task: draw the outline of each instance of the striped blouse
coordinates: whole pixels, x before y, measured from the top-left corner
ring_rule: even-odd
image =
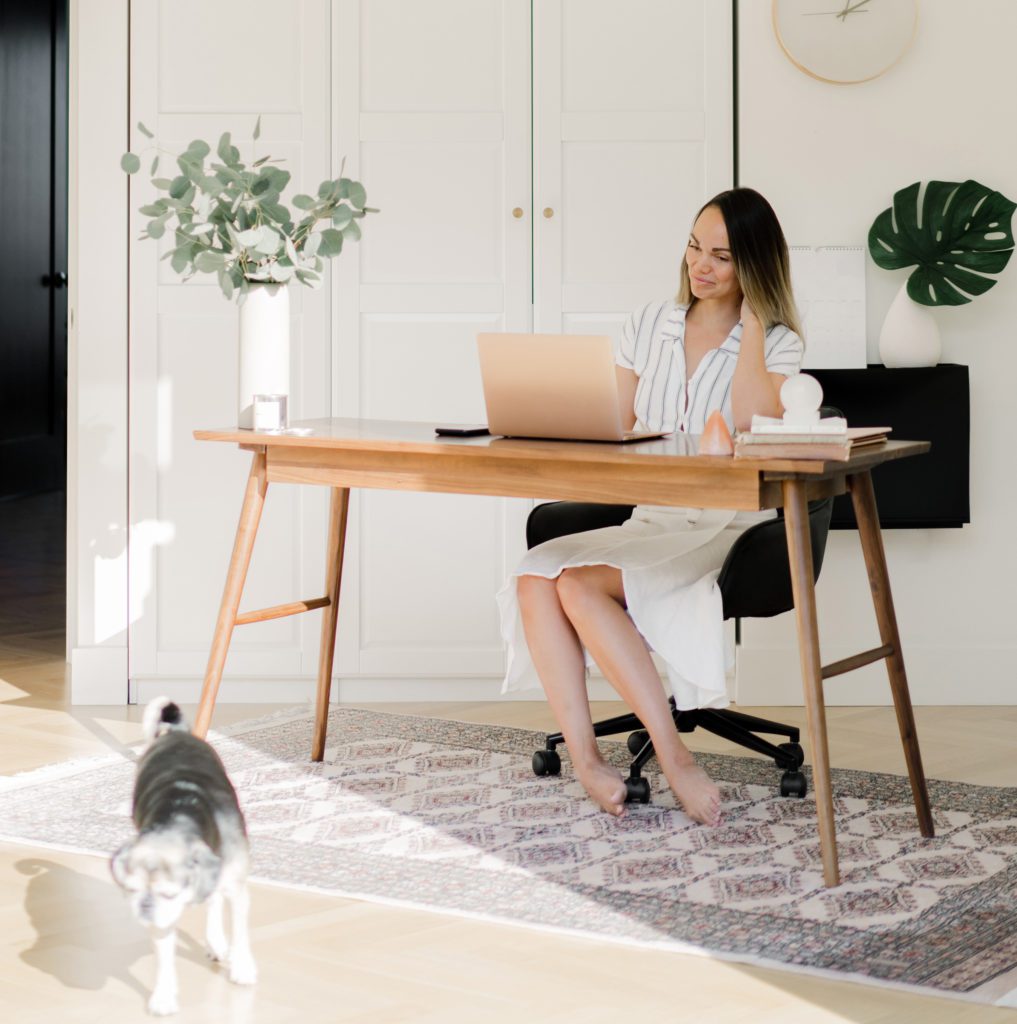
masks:
[[[677,431],[701,434],[708,414],[718,407],[732,432],[734,424],[731,402],[731,387],[740,345],[742,322],[738,322],[722,345],[705,354],[688,384],[688,402],[683,402],[686,379],[684,336],[686,307],[669,300],[653,302],[632,314],[625,325],[620,343],[616,344],[615,357],[618,365],[633,370],[639,378],[635,400],[637,429]],[[768,371],[790,376],[798,372],[805,348],[800,337],[783,324],[777,324],[766,332],[764,347],[765,362]]]

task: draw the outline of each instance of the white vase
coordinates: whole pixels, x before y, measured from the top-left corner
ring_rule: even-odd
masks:
[[[286,285],[257,283],[241,298],[239,320],[238,427],[253,429],[253,396],[259,394],[290,395],[290,339],[289,291]]]
[[[879,336],[879,349],[881,360],[887,368],[936,366],[941,358],[942,349],[938,324],[929,309],[913,301],[907,293],[906,281],[901,287],[888,310]]]

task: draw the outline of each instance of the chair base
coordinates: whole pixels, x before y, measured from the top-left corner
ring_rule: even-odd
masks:
[[[804,760],[798,728],[728,709],[698,709],[679,711],[672,697],[670,703],[672,717],[678,732],[690,733],[698,727],[746,748],[770,757],[781,771],[780,792],[782,796],[804,797],[807,791],[806,779],[800,768]],[[634,756],[626,783],[627,801],[650,802],[649,784],[641,775],[642,769],[654,754],[653,744],[641,721],[633,714],[625,714],[593,724],[596,737],[629,732],[627,747]],[[565,741],[561,732],[547,735],[545,748],[533,754],[533,771],[539,776],[560,774],[561,762],[556,747]],[[758,733],[787,737],[788,742],[777,745],[761,738]]]

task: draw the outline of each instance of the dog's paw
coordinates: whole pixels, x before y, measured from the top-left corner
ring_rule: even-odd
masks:
[[[225,937],[220,942],[211,940],[207,940],[206,945],[206,955],[212,962],[219,963],[223,962],[227,959],[229,947]]]
[[[231,959],[229,966],[229,978],[231,982],[240,985],[254,985],[257,980],[257,970],[254,958],[247,954],[246,956],[236,956]]]
[[[178,997],[176,991],[170,990],[157,990],[152,993],[147,1004],[149,1013],[156,1016],[165,1016],[174,1014],[179,1011]]]

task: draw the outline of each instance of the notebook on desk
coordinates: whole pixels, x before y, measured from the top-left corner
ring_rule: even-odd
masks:
[[[478,334],[479,361],[490,433],[513,437],[622,442],[665,436],[663,432],[625,430],[611,341],[607,336],[491,333]]]

